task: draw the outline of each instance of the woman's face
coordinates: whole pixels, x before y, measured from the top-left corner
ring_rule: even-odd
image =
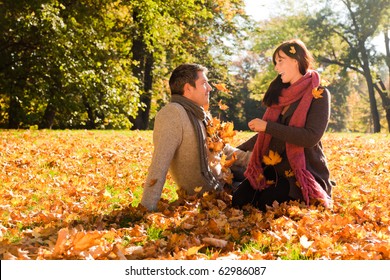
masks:
[[[299,71],[299,65],[297,60],[290,57],[286,55],[283,51],[280,51],[276,54],[275,59],[275,69],[281,77],[283,83],[288,83],[293,84],[303,76]]]

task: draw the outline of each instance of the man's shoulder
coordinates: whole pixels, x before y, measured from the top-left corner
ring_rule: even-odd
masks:
[[[186,112],[183,106],[178,103],[172,102],[170,102],[160,109],[160,110],[157,114],[157,116],[161,117],[165,116],[167,117],[171,117],[173,116],[177,118],[179,114],[179,116],[185,116],[186,114]]]

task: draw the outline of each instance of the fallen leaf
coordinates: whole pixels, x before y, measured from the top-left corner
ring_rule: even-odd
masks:
[[[214,238],[208,237],[206,237],[202,239],[202,241],[210,245],[215,247],[224,248],[226,246],[228,242],[225,240]]]
[[[300,244],[306,249],[310,247],[314,241],[308,241],[308,237],[307,239],[306,235],[302,235],[300,238]]]
[[[204,245],[200,245],[202,246],[196,246],[189,248],[187,252],[186,253],[187,256],[189,256],[197,254],[200,249],[204,247]]]

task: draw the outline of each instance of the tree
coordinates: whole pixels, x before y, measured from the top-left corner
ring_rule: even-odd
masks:
[[[375,84],[373,74],[378,62],[378,56],[372,44],[373,39],[381,30],[380,28],[387,17],[389,8],[387,0],[377,0],[373,1],[363,0],[338,0],[335,5],[335,1],[326,1],[327,5],[316,14],[309,23],[310,28],[317,46],[321,46],[327,50],[327,54],[323,53],[319,55],[319,60],[325,64],[334,64],[357,72],[364,76],[367,86],[369,97],[371,114],[373,122],[373,132],[380,132],[380,122],[374,88]],[[343,5],[342,9],[337,10],[337,3]]]
[[[306,12],[288,14],[273,18],[269,20],[259,23],[257,29],[252,37],[254,45],[253,49],[255,53],[259,55],[258,68],[259,70],[251,80],[249,87],[251,93],[257,100],[261,100],[270,83],[277,76],[272,60],[272,56],[273,52],[278,45],[284,41],[294,38],[299,38],[305,43],[316,58],[323,50],[312,45],[311,33],[308,27],[308,19]],[[329,89],[331,93],[332,111],[329,127],[332,130],[341,131],[346,129],[346,115],[347,113],[346,98],[348,91],[348,75],[341,71],[339,67],[333,65],[323,64],[316,59],[317,63],[313,66],[320,72],[321,77],[330,82]]]
[[[145,129],[149,127],[150,112],[153,97],[159,89],[152,86],[160,83],[155,77],[167,76],[178,64],[185,62],[195,62],[203,64],[209,68],[211,79],[223,79],[227,70],[224,60],[218,60],[225,54],[229,54],[230,48],[225,46],[223,39],[227,35],[238,38],[240,28],[235,18],[243,13],[243,0],[222,1],[218,0],[202,1],[175,1],[147,0],[145,1],[131,1],[132,19],[135,24],[133,30],[127,32],[133,40],[133,45],[131,51],[132,57],[135,63],[133,67],[133,75],[138,78],[141,95],[141,102],[136,116],[131,119],[133,125],[132,129]],[[223,68],[226,70],[217,71]]]
[[[92,1],[42,0],[40,1],[1,1],[0,6],[1,35],[0,40],[0,92],[3,101],[7,106],[7,113],[1,113],[4,117],[0,124],[9,128],[26,127],[39,124],[39,128],[64,127],[79,128],[77,127],[94,128],[107,127],[116,128],[131,127],[126,117],[134,113],[139,97],[134,79],[129,71],[130,60],[127,49],[128,43],[116,29],[124,12],[117,1],[108,0],[102,1]]]

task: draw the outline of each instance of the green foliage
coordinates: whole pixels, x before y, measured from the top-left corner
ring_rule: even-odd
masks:
[[[241,37],[236,17],[243,14],[243,1],[202,1],[152,0],[118,1],[111,0],[95,1],[84,0],[78,1],[52,0],[28,1],[13,1],[9,0],[0,2],[0,48],[0,126],[10,128],[29,127],[37,124],[41,128],[129,128],[134,124],[130,123],[141,111],[146,110],[148,119],[150,109],[153,115],[167,100],[167,77],[172,69],[182,62],[198,62],[206,65],[214,72],[220,73],[219,78],[226,76],[227,70],[222,58],[223,54],[229,52],[231,47],[224,47],[224,38],[228,36],[232,39]]]
[[[171,71],[180,64],[186,62],[200,63],[208,67],[211,83],[224,83],[230,91],[229,95],[215,90],[211,96],[211,113],[225,120],[233,121],[237,129],[247,129],[247,122],[252,118],[261,116],[264,110],[259,102],[275,74],[271,60],[273,49],[282,41],[297,37],[305,42],[318,60],[317,65],[325,78],[331,82],[330,90],[333,98],[331,130],[349,130],[347,122],[350,118],[346,102],[352,89],[350,85],[350,72],[354,71],[367,77],[371,75],[374,83],[379,76],[386,82],[388,70],[385,63],[388,54],[379,53],[373,43],[374,38],[388,29],[389,8],[386,0],[370,1],[361,0],[335,1],[319,1],[314,8],[305,1],[280,0],[272,18],[259,22],[252,22],[245,13],[243,0],[210,0],[206,1],[148,0],[117,1],[113,0],[86,0],[74,1],[58,0],[19,1],[5,0],[0,3],[0,128],[37,128],[138,129],[152,128],[154,115],[169,99],[168,79]],[[381,105],[374,102],[372,88],[367,80],[372,109]],[[222,112],[217,105],[221,99],[230,109]],[[387,102],[384,98],[381,103],[386,107]]]
[[[147,235],[149,240],[157,240],[162,238],[163,229],[159,228],[156,227],[152,225],[147,230]]]
[[[385,1],[319,1],[315,7],[294,1],[281,1],[279,15],[267,21],[261,23],[254,34],[254,51],[260,54],[260,64],[263,71],[259,71],[252,81],[249,87],[253,95],[260,99],[265,91],[269,83],[275,76],[270,59],[273,49],[283,41],[293,38],[298,38],[302,40],[313,54],[317,62],[316,67],[323,78],[330,82],[329,88],[332,98],[332,111],[329,129],[333,131],[349,131],[351,126],[359,127],[359,131],[377,131],[377,111],[379,107],[376,103],[373,86],[376,81],[373,77],[377,76],[383,68],[384,62],[383,56],[376,51],[373,44],[373,39],[379,34],[387,31],[384,22],[389,12],[389,8]],[[372,122],[364,114],[364,119],[351,118],[351,111],[347,102],[349,95],[355,92],[354,86],[360,85],[362,80],[366,81],[367,88],[360,94],[370,94],[369,102],[363,104],[367,109],[371,109]],[[282,9],[288,4],[293,5],[288,9]],[[367,124],[375,129],[366,128]],[[356,73],[362,76],[356,79]],[[387,104],[385,99],[382,104]]]

